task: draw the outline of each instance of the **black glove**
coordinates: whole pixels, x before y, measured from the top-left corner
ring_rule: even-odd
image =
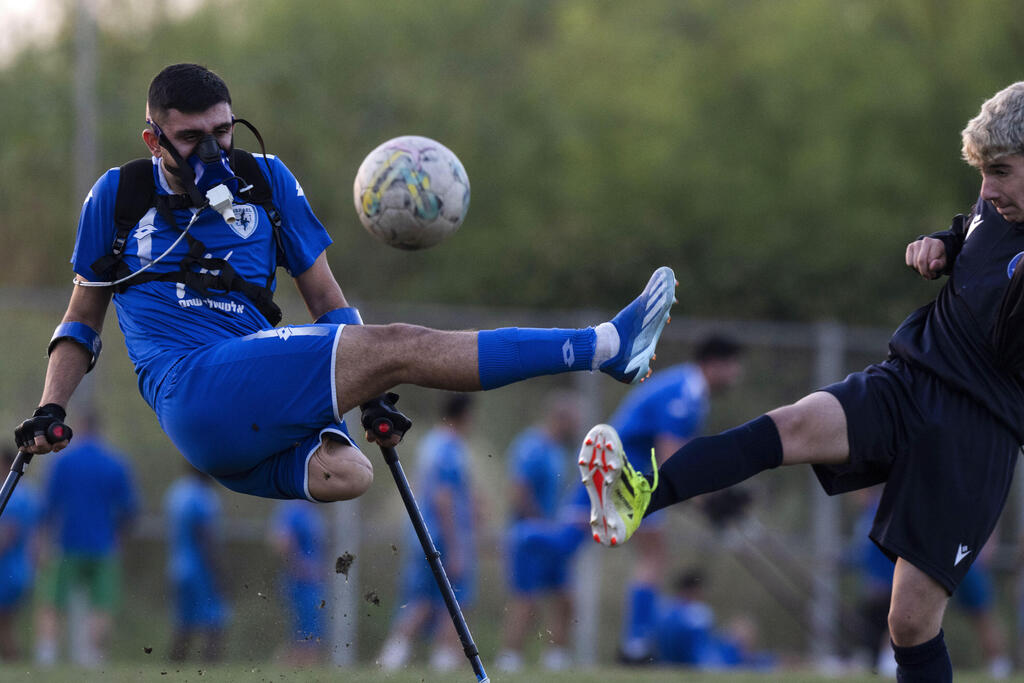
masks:
[[[361,404],[361,423],[365,430],[373,433],[379,438],[385,439],[396,435],[400,440],[412,426],[412,422],[403,414],[394,408],[400,396],[390,392]]]
[[[54,403],[50,403],[40,407],[33,413],[33,417],[21,423],[15,430],[15,442],[19,448],[28,448],[34,445],[36,436],[44,435],[48,443],[52,444],[71,439],[73,435],[72,429],[62,422],[67,414],[62,407]]]

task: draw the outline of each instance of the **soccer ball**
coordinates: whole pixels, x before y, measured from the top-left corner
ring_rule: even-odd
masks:
[[[358,169],[353,186],[354,203],[359,219],[370,234],[392,247],[409,250],[423,249],[436,245],[459,228],[467,212],[470,199],[470,184],[462,163],[447,147],[429,138],[418,136],[402,136],[386,141],[369,153]]]

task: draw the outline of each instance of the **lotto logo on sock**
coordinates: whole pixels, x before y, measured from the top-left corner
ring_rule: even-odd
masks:
[[[562,348],[563,359],[567,367],[572,367],[575,359],[574,347],[573,346],[570,339],[567,339],[563,345]]]

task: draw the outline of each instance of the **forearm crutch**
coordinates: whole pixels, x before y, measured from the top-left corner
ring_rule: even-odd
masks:
[[[451,584],[442,565],[440,554],[433,542],[394,447],[379,446],[383,456],[390,470],[448,610],[466,655],[479,682],[488,682],[489,680]],[[363,406],[362,424],[368,431],[372,431],[378,439],[386,440],[396,433],[396,422],[404,426],[399,433],[403,433],[412,425],[410,421],[393,407],[398,397],[389,393],[384,400],[378,399]]]
[[[11,468],[0,491],[0,516],[5,509],[19,480],[23,476],[25,468],[32,459],[33,454],[27,451],[19,450],[13,461]],[[60,422],[53,422],[46,430],[37,435],[44,435],[48,442],[53,444],[66,439],[70,440],[73,431],[68,426]]]
[[[25,466],[31,461],[32,454],[24,451],[19,451],[14,459],[10,470],[0,491],[0,515],[2,515],[18,482],[23,475]]]

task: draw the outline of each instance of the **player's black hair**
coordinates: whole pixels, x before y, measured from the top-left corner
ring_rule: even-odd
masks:
[[[703,571],[696,568],[692,568],[682,572],[676,576],[673,585],[677,592],[686,592],[704,587],[705,579]]]
[[[217,104],[224,102],[230,104],[231,98],[227,85],[217,74],[200,65],[189,63],[181,63],[165,67],[152,81],[149,88],[147,101],[152,115],[162,114],[173,108],[189,114],[202,112]]]
[[[702,362],[716,360],[728,360],[738,357],[742,352],[742,348],[739,343],[727,336],[719,334],[713,334],[700,341],[697,346],[694,353],[694,357],[697,362]]]
[[[442,405],[441,414],[442,419],[449,420],[457,420],[463,418],[469,411],[472,405],[473,399],[469,394],[463,393],[455,393],[446,398]]]

